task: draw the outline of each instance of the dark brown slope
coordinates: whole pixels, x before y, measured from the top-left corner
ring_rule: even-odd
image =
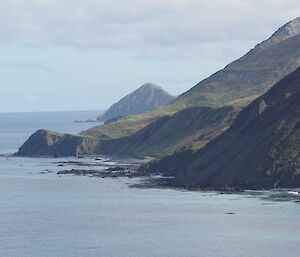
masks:
[[[297,70],[276,84],[272,89],[249,105],[241,112],[227,131],[220,136],[213,140],[202,149],[194,153],[190,151],[179,153],[173,156],[164,159],[157,163],[152,164],[145,170],[150,171],[164,171],[169,174],[175,175],[174,183],[179,186],[210,188],[222,188],[229,187],[252,188],[295,187],[300,187],[300,69]]]
[[[217,136],[227,129],[240,109],[228,106],[215,109],[208,107],[189,108],[181,111],[171,116],[165,116],[158,119],[134,134],[126,137],[115,139],[102,140],[96,149],[97,153],[130,155],[139,157],[146,156],[163,156],[172,153],[177,150],[182,150],[182,148],[198,148],[203,146],[209,141]]]

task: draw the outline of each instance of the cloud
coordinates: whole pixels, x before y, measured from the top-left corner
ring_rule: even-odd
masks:
[[[32,104],[36,102],[37,102],[38,98],[36,95],[32,94],[24,94],[24,98],[26,102]]]
[[[30,63],[12,62],[0,62],[0,70],[21,70],[27,71],[28,70],[39,70],[48,72],[54,70],[50,67],[49,66],[38,63]]]
[[[25,44],[33,47],[56,46],[81,48],[136,49],[143,57],[169,57],[176,55],[180,58],[195,56],[195,52],[202,55],[216,51],[221,47],[226,51],[230,51],[233,46],[238,44],[244,49],[262,40],[285,22],[300,15],[300,2],[296,0],[213,0],[209,1],[199,0],[125,0],[96,0],[5,0],[0,2],[0,41],[4,42]]]

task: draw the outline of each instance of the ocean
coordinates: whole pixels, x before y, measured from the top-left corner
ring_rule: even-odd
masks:
[[[79,161],[74,158],[26,158],[1,156],[0,161],[0,257],[270,257],[299,257],[300,249],[300,210],[299,197],[275,197],[277,192],[249,192],[238,194],[222,194],[215,192],[203,192],[156,188],[140,188],[129,186],[141,182],[136,178],[106,178],[56,174],[62,167],[58,166],[58,162]],[[44,128],[75,133],[94,125],[94,123],[74,123],[73,120],[82,120],[95,117],[97,112],[60,112],[55,113],[22,113],[0,114],[0,153],[14,153],[32,132],[40,128]],[[94,162],[94,158],[88,158],[83,161]],[[63,168],[72,168],[72,164]]]
[[[60,132],[77,133],[81,131],[100,124],[96,122],[88,123],[76,123],[73,121],[83,121],[94,118],[103,113],[103,111],[64,111],[60,112],[45,112],[11,113],[0,113],[0,154],[13,153],[17,151],[20,146],[24,143],[29,136],[37,130],[42,128],[47,129],[54,130]]]

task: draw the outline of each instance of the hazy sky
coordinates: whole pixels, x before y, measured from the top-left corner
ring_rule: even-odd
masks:
[[[151,0],[0,0],[0,75],[1,81],[0,112],[17,111],[72,110],[105,109],[121,97],[147,82],[152,82],[160,85],[172,94],[180,94],[193,86],[198,82],[223,67],[229,62],[241,56],[258,43],[270,36],[277,29],[290,20],[300,15],[300,0]]]

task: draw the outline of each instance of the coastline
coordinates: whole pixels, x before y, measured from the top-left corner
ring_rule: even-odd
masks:
[[[143,159],[139,159],[128,156],[108,155],[94,156],[96,155],[88,155],[76,157],[71,156],[67,157],[68,161],[65,160],[66,157],[40,156],[36,157],[25,157],[16,155],[11,153],[9,154],[0,154],[0,157],[9,159],[12,158],[24,158],[28,159],[32,158],[39,159],[47,159],[59,169],[57,171],[47,170],[41,171],[40,174],[53,173],[53,172],[60,176],[65,175],[85,176],[103,179],[108,178],[120,178],[124,177],[131,178],[136,178],[140,179],[129,187],[140,188],[154,188],[180,190],[186,191],[213,192],[219,194],[262,194],[266,192],[271,192],[277,195],[277,199],[283,199],[292,200],[296,202],[300,202],[300,188],[252,188],[230,187],[222,187],[218,188],[214,187],[203,187],[198,185],[188,186],[177,185],[174,181],[174,177],[165,175],[162,173],[148,173],[140,172],[139,168],[144,164],[152,160],[152,158],[148,157]]]
[[[281,199],[287,199],[300,202],[300,188],[254,188],[222,187],[218,188],[195,186],[181,186],[174,183],[174,177],[170,176],[166,176],[162,173],[157,173],[147,174],[139,172],[139,168],[145,163],[149,162],[149,159],[138,159],[130,157],[118,156],[110,156],[104,155],[100,157],[87,156],[71,161],[61,161],[53,162],[61,169],[55,174],[60,175],[68,175],[85,176],[101,178],[117,178],[121,177],[134,178],[139,178],[139,180],[129,187],[142,188],[152,188],[169,189],[189,191],[212,192],[220,194],[262,194],[266,192],[271,192],[276,195],[276,198]],[[68,168],[71,164],[72,167]]]

